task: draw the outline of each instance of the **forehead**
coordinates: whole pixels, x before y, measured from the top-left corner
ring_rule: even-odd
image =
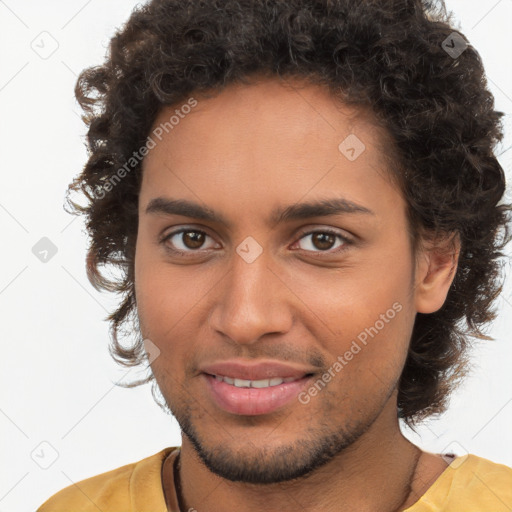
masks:
[[[388,140],[386,132],[376,124],[369,110],[346,105],[331,96],[325,88],[299,79],[281,81],[277,79],[260,78],[249,84],[233,84],[211,94],[192,94],[193,102],[187,101],[161,109],[153,125],[152,134],[159,133],[159,137],[152,136],[156,144],[143,161],[143,184],[141,195],[147,202],[157,194],[183,197],[210,205],[228,200],[232,207],[231,214],[236,216],[242,208],[260,212],[263,205],[291,204],[306,196],[309,200],[331,198],[334,192],[356,202],[384,204],[397,199],[384,196],[395,188],[390,181],[386,148]]]
[[[247,83],[232,83],[221,89],[191,94],[195,101],[195,106],[174,119],[172,127],[164,132],[176,132],[180,124],[180,135],[184,137],[188,128],[192,128],[198,137],[201,133],[199,123],[206,125],[205,130],[214,126],[222,127],[223,138],[227,139],[230,133],[237,134],[238,139],[248,132],[262,140],[273,137],[276,128],[283,127],[279,134],[282,141],[288,138],[294,140],[310,137],[323,138],[330,133],[342,135],[355,131],[363,132],[369,142],[386,144],[389,140],[384,129],[377,127],[375,118],[368,107],[348,105],[330,93],[326,86],[312,83],[303,78],[296,77],[283,79],[256,75]],[[176,114],[186,106],[187,100],[175,105],[161,107],[153,127],[164,126]],[[196,123],[184,122],[186,118],[196,118]],[[246,128],[244,133],[237,132],[241,128]],[[210,132],[211,137],[219,134]]]

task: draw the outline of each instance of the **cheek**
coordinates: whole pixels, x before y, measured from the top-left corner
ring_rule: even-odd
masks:
[[[144,338],[149,338],[161,351],[160,363],[165,362],[167,366],[177,360],[181,354],[192,351],[195,340],[200,338],[197,333],[202,319],[207,312],[207,295],[214,283],[205,275],[199,280],[197,270],[192,266],[181,266],[175,267],[166,264],[159,258],[141,248],[136,257],[135,266],[135,290],[140,327]]]
[[[379,267],[376,261],[364,265],[364,269],[354,267],[328,274],[309,276],[297,274],[294,284],[294,291],[302,300],[306,307],[303,311],[303,319],[309,318],[308,325],[315,338],[322,341],[323,347],[330,355],[329,365],[333,364],[340,356],[342,364],[350,371],[344,373],[358,372],[358,368],[373,368],[375,372],[394,373],[400,370],[405,359],[415,317],[411,294],[410,261],[404,261],[402,265],[394,265],[381,259]]]
[[[161,342],[164,333],[170,329],[176,322],[179,314],[179,303],[178,296],[175,292],[179,283],[173,282],[165,272],[161,264],[154,256],[154,251],[148,249],[146,244],[138,243],[135,260],[135,291],[138,315],[144,336],[155,340],[156,343]]]
[[[407,265],[386,267],[382,260],[380,265],[370,262],[328,272],[324,269],[306,272],[295,272],[289,286],[300,300],[306,310],[311,312],[305,316],[316,316],[318,324],[333,335],[354,336],[378,322],[380,327],[382,314],[389,323],[398,323],[404,315],[397,311],[406,309],[412,302],[411,293],[411,280],[407,270]]]
[[[174,379],[179,379],[180,373],[184,370],[181,361],[183,356],[190,348],[186,342],[189,338],[185,335],[183,328],[185,324],[183,317],[185,313],[183,300],[178,294],[173,293],[168,280],[164,279],[156,266],[147,265],[141,270],[136,273],[136,287],[137,309],[141,332],[144,339],[149,339],[158,349],[158,355],[151,363],[152,371],[162,389],[167,389],[167,383],[172,386]]]
[[[193,297],[181,291],[183,284],[180,279],[176,279],[173,275],[167,275],[157,267],[146,266],[143,271],[137,272],[135,285],[138,313],[142,323],[148,332],[148,336],[152,336],[161,341],[168,335],[172,335],[174,330],[179,329],[180,321],[193,307]]]
[[[180,313],[180,304],[183,304],[183,283],[178,272],[170,272],[171,267],[162,261],[162,256],[157,248],[151,246],[149,242],[143,236],[138,239],[135,261],[135,291],[139,315],[147,319],[162,321],[165,316],[169,319],[164,323],[172,323],[174,317]],[[150,325],[155,325],[152,321]]]

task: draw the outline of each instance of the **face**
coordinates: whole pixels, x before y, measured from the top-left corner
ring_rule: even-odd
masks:
[[[257,483],[278,482],[304,476],[351,446],[383,417],[396,419],[396,387],[403,367],[415,317],[415,267],[407,227],[405,200],[389,176],[384,158],[385,138],[366,113],[335,102],[322,87],[291,81],[292,87],[267,78],[250,85],[231,85],[217,96],[204,99],[197,95],[194,108],[165,107],[155,121],[154,130],[180,109],[179,121],[162,133],[143,162],[135,268],[136,300],[142,335],[161,350],[152,363],[152,370],[162,394],[188,440],[208,469],[227,479]]]

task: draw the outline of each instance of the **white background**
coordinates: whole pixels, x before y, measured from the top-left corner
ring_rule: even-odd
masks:
[[[0,422],[0,512],[33,510],[56,491],[82,479],[141,459],[181,441],[177,423],[154,403],[148,386],[125,390],[113,384],[127,371],[117,367],[107,352],[108,324],[103,320],[116,304],[116,298],[95,291],[86,279],[84,259],[87,246],[82,221],[68,215],[62,208],[66,186],[86,162],[85,130],[73,92],[77,75],[83,68],[102,63],[109,40],[116,28],[126,21],[136,2],[130,0],[44,1],[0,1],[0,109],[1,172],[0,197],[1,264],[0,269],[0,332],[2,347]],[[512,329],[511,289],[508,283],[499,301],[499,318],[489,332],[496,340],[483,343],[474,352],[474,372],[452,399],[450,410],[443,417],[419,427],[418,435],[406,434],[424,448],[433,451],[469,452],[512,466],[512,379],[510,369],[512,346],[508,337]],[[463,33],[481,54],[498,110],[506,112],[506,139],[497,152],[508,175],[511,171],[512,147],[512,92],[511,37],[512,0],[487,1],[447,0],[448,8],[454,11]],[[58,252],[44,264],[32,253],[32,248],[42,237],[50,238]],[[33,49],[43,36],[46,50],[58,45],[56,51],[44,60]],[[37,464],[49,465],[55,452],[59,455],[46,470]]]

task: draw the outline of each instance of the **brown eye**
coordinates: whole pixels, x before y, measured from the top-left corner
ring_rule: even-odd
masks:
[[[335,242],[335,238],[333,235],[325,233],[313,233],[312,236],[312,242],[315,247],[321,250],[326,250],[330,249]]]
[[[298,243],[300,248],[308,252],[317,253],[328,252],[328,254],[334,254],[344,250],[352,243],[350,239],[337,232],[326,230],[316,230],[303,234]],[[300,242],[306,240],[302,247],[300,247]]]
[[[182,233],[182,240],[185,246],[191,249],[197,249],[201,247],[204,242],[204,237],[205,239],[204,233],[191,231]]]
[[[193,253],[207,248],[205,245],[206,240],[212,238],[201,230],[182,229],[170,233],[163,238],[161,242],[169,251],[182,254],[185,253]]]

